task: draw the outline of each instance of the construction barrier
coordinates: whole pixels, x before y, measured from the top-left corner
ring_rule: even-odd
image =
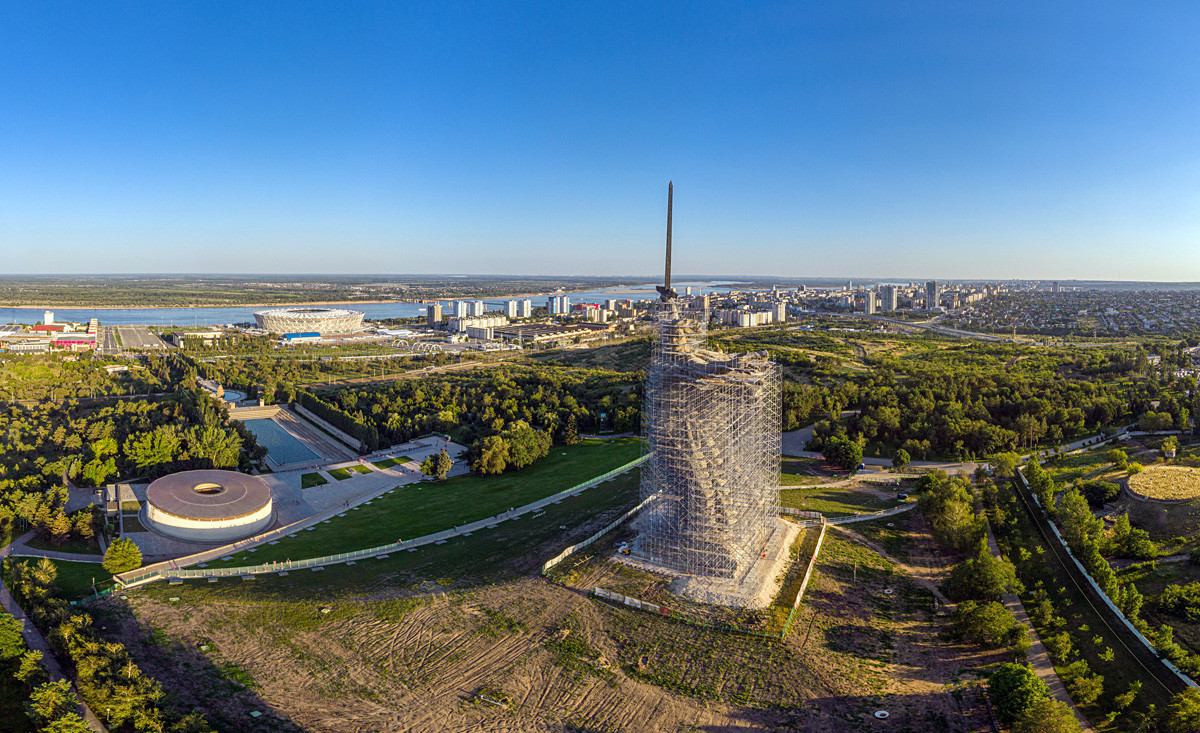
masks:
[[[560,554],[543,564],[542,574],[548,574],[552,568],[565,560],[576,552],[593,544],[601,538],[622,524],[646,506],[654,497],[649,497],[622,515],[611,523],[588,538],[566,548]]]
[[[828,522],[821,516],[821,529],[812,555],[806,569],[798,591],[787,620],[780,634],[780,640],[786,639],[794,624],[795,617],[814,569],[827,531]]]

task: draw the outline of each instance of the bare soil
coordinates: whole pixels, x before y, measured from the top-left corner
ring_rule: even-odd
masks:
[[[932,612],[932,594],[898,565],[864,545],[830,533],[793,632],[782,644],[681,624],[633,610],[611,607],[587,597],[587,590],[598,585],[663,599],[663,582],[601,556],[575,569],[567,586],[528,576],[497,585],[445,592],[447,578],[406,589],[411,598],[376,592],[369,597],[293,600],[256,592],[248,580],[245,592],[190,597],[178,587],[155,586],[89,607],[109,634],[126,642],[144,670],[162,682],[181,708],[202,710],[220,730],[361,733],[381,731],[679,730],[936,731],[986,731],[991,729],[973,669],[1004,657],[939,639],[945,620]],[[878,709],[891,713],[885,722],[872,717]]]

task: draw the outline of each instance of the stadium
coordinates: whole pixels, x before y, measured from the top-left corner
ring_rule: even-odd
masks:
[[[293,333],[352,333],[360,330],[364,315],[362,311],[313,307],[285,308],[257,311],[253,314],[259,327],[270,332],[282,334]]]
[[[147,489],[144,519],[146,526],[160,533],[177,539],[207,542],[225,542],[251,536],[268,527],[274,521],[272,490],[258,477],[230,470],[188,470],[156,479]]]

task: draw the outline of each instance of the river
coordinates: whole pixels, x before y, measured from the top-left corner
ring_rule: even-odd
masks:
[[[303,304],[283,305],[254,307],[244,306],[225,307],[96,309],[78,308],[53,309],[55,321],[87,323],[93,317],[98,318],[103,325],[204,326],[254,322],[254,311],[272,308],[299,307]],[[565,293],[573,303],[602,302],[609,298],[620,300],[650,300],[658,297],[653,285],[619,286],[611,288]],[[345,308],[364,311],[366,320],[419,316],[426,312],[426,304],[398,301],[381,303],[362,303],[322,306],[332,308]],[[45,309],[13,308],[0,308],[0,319],[7,323],[33,324],[42,322]],[[728,292],[735,282],[727,281],[675,283],[675,289],[682,294],[685,287],[691,286],[694,294]],[[485,303],[495,306],[511,299],[531,299],[535,307],[544,305],[551,293],[517,297],[484,299]],[[455,301],[441,301],[444,305]]]

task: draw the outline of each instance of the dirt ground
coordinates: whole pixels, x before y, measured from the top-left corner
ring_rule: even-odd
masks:
[[[382,731],[690,730],[923,731],[986,731],[991,728],[972,668],[1003,659],[938,638],[945,619],[934,614],[931,592],[883,555],[846,536],[830,533],[793,633],[782,644],[685,625],[628,609],[608,607],[586,595],[594,585],[661,589],[654,577],[631,578],[631,569],[601,557],[579,568],[566,587],[532,576],[490,586],[446,591],[446,578],[405,590],[412,595],[293,600],[255,591],[249,584],[238,595],[190,596],[187,587],[155,586],[89,607],[109,634],[126,642],[144,670],[161,681],[181,708],[202,710],[219,730],[363,733]],[[880,709],[891,713],[885,722],[872,717]]]

